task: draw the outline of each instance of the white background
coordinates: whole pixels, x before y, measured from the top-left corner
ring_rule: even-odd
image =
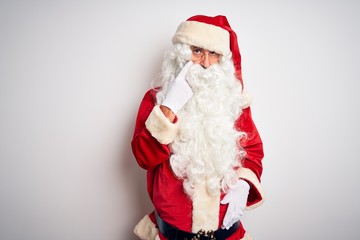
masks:
[[[136,239],[132,232],[134,225],[152,209],[145,187],[145,171],[138,166],[131,152],[130,143],[138,106],[152,79],[158,74],[163,54],[171,45],[170,40],[179,23],[196,14],[225,15],[238,35],[242,55],[245,86],[253,98],[253,116],[264,142],[265,151],[263,181],[267,199],[261,207],[245,214],[245,226],[256,240],[353,239],[360,239],[359,157],[360,103],[359,99],[360,63],[360,5],[358,1],[333,0],[325,1],[247,1],[243,0],[223,1],[59,1],[35,1],[0,1],[0,220],[0,240],[121,240]]]

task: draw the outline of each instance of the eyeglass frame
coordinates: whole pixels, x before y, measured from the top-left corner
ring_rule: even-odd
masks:
[[[207,55],[208,55],[209,59],[209,61],[213,62],[215,61],[219,61],[222,56],[221,54],[217,53],[214,51],[207,50],[200,47],[194,46],[190,46],[191,52],[192,52],[192,56],[194,57],[196,61],[200,61],[203,60],[204,56]],[[195,51],[200,51],[200,53],[196,53]]]

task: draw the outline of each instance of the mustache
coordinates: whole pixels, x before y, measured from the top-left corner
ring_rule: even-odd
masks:
[[[195,64],[190,68],[188,73],[187,74],[186,78],[190,87],[194,88],[195,89],[206,87],[215,87],[221,84],[221,79],[225,78],[225,73],[221,66],[217,64],[214,64],[207,68],[203,68],[200,64]]]
[[[203,75],[206,79],[206,77],[211,77],[207,75],[216,75],[224,72],[222,68],[219,64],[213,64],[211,65],[207,68],[202,67],[200,64],[194,64],[190,69],[189,73],[190,72],[196,74],[197,74],[198,77],[202,77]]]

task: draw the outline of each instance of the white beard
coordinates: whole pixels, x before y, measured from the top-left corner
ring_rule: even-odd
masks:
[[[242,100],[241,91],[242,87],[240,81],[234,77],[234,70],[231,63],[211,65],[208,69],[204,69],[199,65],[193,65],[190,69],[187,75],[188,82],[193,91],[193,96],[178,113],[179,125],[179,132],[175,140],[170,146],[173,153],[170,159],[171,166],[176,176],[184,180],[183,186],[188,195],[193,196],[194,185],[205,184],[207,191],[210,195],[218,195],[220,190],[224,191],[229,187],[236,182],[237,178],[234,168],[240,165],[240,159],[244,156],[244,151],[239,144],[239,139],[245,134],[234,129],[234,123],[241,113],[241,108]]]

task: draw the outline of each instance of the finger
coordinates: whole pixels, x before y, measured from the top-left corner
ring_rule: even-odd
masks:
[[[193,64],[194,63],[190,60],[184,65],[183,69],[185,69],[185,70],[190,68]]]
[[[229,223],[224,221],[222,225],[223,230],[224,229],[228,229],[227,230],[230,228]]]
[[[188,61],[181,70],[179,74],[178,73],[178,77],[182,77],[185,76],[185,75],[189,69],[193,64],[193,63],[192,61]]]
[[[220,203],[223,204],[228,204],[230,201],[231,197],[228,195],[226,195],[221,201]]]
[[[175,79],[175,78],[174,74],[171,74],[170,79],[170,81],[168,82],[172,83]]]
[[[234,217],[234,213],[233,209],[229,208],[231,209],[228,208],[224,218],[223,221],[223,225],[226,226],[224,227],[228,229],[231,225],[230,224],[232,220]]]

